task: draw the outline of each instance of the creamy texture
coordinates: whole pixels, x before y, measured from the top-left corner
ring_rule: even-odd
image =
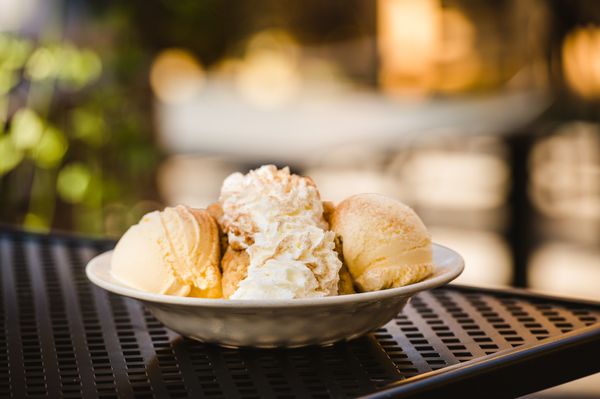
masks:
[[[311,292],[316,292],[318,287],[318,283],[312,272],[302,262],[291,260],[270,259],[261,267],[254,268],[253,272],[249,274],[247,278],[241,281],[239,287],[230,298],[235,299],[291,299],[296,298],[309,297]]]
[[[117,244],[113,253],[111,263],[111,274],[118,280],[127,285],[140,290],[153,293],[182,296],[188,295],[192,288],[188,285],[180,283],[165,264],[161,250],[159,246],[155,229],[149,220],[130,227]]]
[[[236,249],[246,250],[249,256],[248,275],[240,283],[238,289],[231,295],[231,299],[260,299],[275,298],[284,299],[336,295],[341,263],[334,249],[334,233],[328,230],[328,226],[323,217],[323,206],[315,185],[310,179],[291,174],[288,168],[278,170],[274,165],[267,165],[243,175],[239,173],[231,175],[224,181],[220,198],[223,213],[220,222],[228,236],[229,244]]]
[[[146,214],[139,223],[131,227],[118,242],[111,261],[111,272],[115,278],[135,288],[153,293],[184,296],[190,295],[206,297],[217,297],[221,295],[219,263],[219,241],[217,223],[203,210],[195,210],[182,206],[177,206],[160,212],[156,211]]]
[[[357,286],[366,291],[402,286],[416,282],[428,276],[433,271],[431,243],[431,238],[424,224],[412,209],[396,200],[377,194],[359,194],[351,197],[341,202],[336,208],[331,219],[331,227],[341,237],[344,260]]]

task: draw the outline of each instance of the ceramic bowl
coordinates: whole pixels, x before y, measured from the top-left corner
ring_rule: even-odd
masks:
[[[328,345],[341,340],[350,340],[365,334],[385,324],[396,316],[411,297],[420,292],[444,285],[459,276],[465,265],[460,255],[451,249],[433,244],[434,273],[423,281],[403,287],[363,293],[318,298],[283,300],[240,300],[193,298],[148,293],[127,286],[115,279],[110,272],[112,251],[106,252],[92,259],[86,267],[86,274],[93,283],[113,293],[141,301],[165,326],[189,338],[231,347],[257,347],[264,348],[287,347],[298,347],[310,345]]]

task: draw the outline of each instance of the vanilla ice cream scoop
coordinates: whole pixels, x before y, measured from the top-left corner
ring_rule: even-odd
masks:
[[[272,165],[266,165],[245,175],[238,173],[231,175],[224,181],[219,202],[223,211],[218,220],[227,234],[230,247],[237,251],[245,251],[247,255],[247,270],[240,270],[239,264],[231,268],[226,261],[223,268],[228,287],[238,287],[229,297],[233,299],[286,299],[334,295],[338,293],[339,272],[342,265],[335,251],[334,233],[328,230],[328,225],[323,216],[323,205],[316,186],[309,178],[291,174],[288,168],[278,169]],[[238,282],[234,280],[238,275],[242,280]]]
[[[331,217],[331,228],[340,237],[344,261],[357,285],[363,292],[402,286],[420,281],[433,272],[431,238],[424,224],[412,209],[398,201],[382,195],[374,194],[360,194],[348,198],[338,204]]]
[[[111,273],[117,279],[130,286],[147,292],[170,295],[206,297],[216,298],[221,296],[220,250],[218,224],[205,210],[188,208],[183,205],[149,213],[143,216],[139,223],[129,228],[116,245],[111,262]]]

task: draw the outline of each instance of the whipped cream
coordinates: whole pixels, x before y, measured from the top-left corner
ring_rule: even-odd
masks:
[[[280,170],[272,165],[267,165],[243,175],[239,173],[231,175],[224,181],[220,198],[223,213],[220,222],[228,236],[229,242],[234,248],[246,250],[250,260],[247,277],[241,281],[237,290],[231,295],[231,299],[285,299],[336,295],[341,263],[335,250],[334,237],[323,217],[323,207],[316,185],[308,178],[291,174],[288,167]]]
[[[249,273],[247,278],[241,281],[238,289],[232,294],[231,299],[289,299],[307,297],[318,288],[318,283],[312,272],[308,269],[304,263],[297,261],[270,259],[261,267],[255,268],[252,273]]]

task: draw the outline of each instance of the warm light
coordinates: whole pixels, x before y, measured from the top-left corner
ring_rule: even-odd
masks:
[[[418,150],[405,161],[400,167],[402,182],[411,197],[410,203],[433,208],[476,209],[480,210],[497,208],[505,202],[508,188],[509,176],[508,166],[505,160],[495,155],[471,152],[456,152],[448,150],[432,149]]]
[[[441,1],[435,0],[413,1],[409,0],[379,0],[378,5],[378,41],[381,64],[380,81],[385,90],[392,93],[400,93],[411,92],[424,93],[431,90],[450,91],[464,89],[474,82],[481,69],[481,62],[475,48],[475,29],[473,24],[460,10],[442,7]]]
[[[436,54],[436,58],[441,62],[453,62],[468,57],[473,50],[475,38],[475,28],[470,20],[459,10],[451,8],[444,8],[441,13],[441,23],[442,31],[441,38],[442,44],[440,47],[441,52]]]
[[[180,49],[169,49],[161,52],[155,59],[152,64],[150,74],[150,83],[153,91],[158,99],[166,103],[180,103],[191,99],[197,94],[203,85],[205,76],[204,71],[200,63],[190,52]]]
[[[251,54],[255,52],[268,51],[286,54],[289,58],[296,58],[299,51],[298,44],[290,34],[284,30],[278,29],[267,29],[254,34],[248,41],[246,45],[246,50],[247,54]]]
[[[600,218],[600,125],[582,122],[575,122],[564,125],[550,136],[540,140],[534,145],[529,162],[531,181],[529,190],[532,200],[538,209],[550,216],[557,217]]]
[[[512,278],[512,259],[508,245],[500,235],[492,232],[477,230],[469,230],[445,227],[429,227],[434,242],[450,247],[462,255],[465,261],[465,270],[456,282],[475,285],[509,285]]]
[[[245,57],[237,70],[236,83],[238,89],[243,98],[249,102],[260,107],[271,108],[289,102],[296,94],[300,88],[301,80],[297,56],[297,45],[288,35],[281,31],[276,30],[261,32],[251,38],[247,46],[247,52]]]
[[[535,251],[528,266],[529,281],[532,288],[550,292],[578,297],[584,297],[596,300],[600,299],[600,250],[564,243],[549,243]]]
[[[398,186],[397,182],[380,172],[371,170],[359,170],[347,169],[337,170],[335,169],[315,168],[306,171],[306,175],[310,176],[315,182],[319,189],[322,198],[337,203],[352,195],[371,192],[378,193],[394,197],[398,197]]]
[[[237,77],[237,85],[242,96],[248,101],[256,105],[266,107],[273,107],[288,102],[295,94],[300,86],[300,81],[295,63],[284,55],[268,51],[262,51],[253,53],[247,58]]]
[[[424,0],[420,1],[404,0],[379,0],[377,17],[379,50],[381,57],[381,73],[380,78],[385,89],[397,86],[415,86],[421,88],[428,88],[433,85],[434,73],[434,60],[441,28],[441,4],[436,0]]]
[[[160,194],[167,204],[185,204],[196,207],[206,207],[218,199],[223,180],[230,174],[239,170],[239,166],[215,157],[187,156],[180,155],[169,157],[160,165],[157,176],[157,183]]]
[[[578,28],[573,31],[565,38],[562,48],[562,58],[563,70],[567,82],[571,89],[582,96],[590,98],[600,96],[600,28],[591,26],[590,27]]]
[[[436,88],[441,91],[451,92],[460,90],[465,88],[472,84],[480,73],[481,65],[481,61],[479,55],[475,49],[475,28],[470,20],[461,12],[455,9],[448,8],[442,10],[442,33],[439,47],[436,53],[436,58],[438,65],[438,71],[436,83]]]

